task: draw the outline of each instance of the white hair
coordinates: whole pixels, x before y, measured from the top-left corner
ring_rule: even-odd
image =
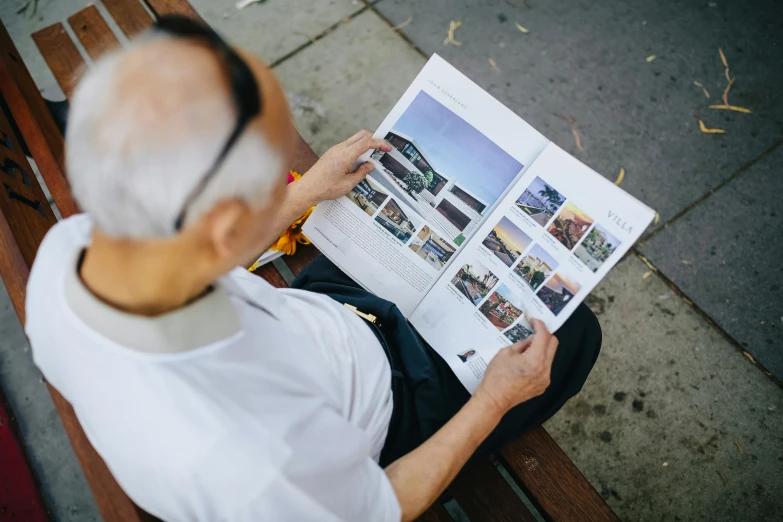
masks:
[[[175,234],[175,221],[187,197],[213,164],[234,126],[236,111],[228,91],[188,102],[174,102],[180,108],[171,114],[155,112],[161,109],[153,104],[133,103],[119,109],[122,89],[133,88],[119,81],[124,50],[101,59],[82,79],[72,98],[66,134],[66,150],[68,176],[75,199],[103,233],[113,237],[150,238],[168,237]],[[190,223],[213,208],[222,199],[241,198],[255,206],[268,204],[274,186],[279,183],[283,165],[282,153],[270,145],[257,126],[248,126],[203,191],[187,209],[185,224]],[[146,77],[142,81],[159,81],[158,89],[172,89],[165,79]],[[131,45],[142,45],[153,38],[169,38],[162,36],[151,36]],[[190,120],[210,123],[206,125],[187,125]],[[144,129],[145,121],[153,123],[154,128]],[[172,91],[171,96],[174,100],[180,94]]]

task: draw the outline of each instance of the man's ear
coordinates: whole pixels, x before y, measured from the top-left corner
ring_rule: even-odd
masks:
[[[207,238],[216,256],[223,260],[232,260],[243,253],[247,247],[246,242],[247,228],[252,220],[252,212],[248,204],[240,199],[221,200],[205,217]]]

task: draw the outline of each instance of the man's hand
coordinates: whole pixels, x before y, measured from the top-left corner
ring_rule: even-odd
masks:
[[[503,414],[518,404],[542,394],[550,384],[550,372],[558,341],[547,329],[543,322],[537,319],[531,319],[531,325],[535,332],[533,336],[503,349],[492,359],[473,397],[489,402]]]
[[[391,464],[385,469],[402,509],[402,522],[413,521],[442,493],[471,455],[498,424],[503,415],[514,406],[544,392],[549,385],[551,367],[558,342],[547,330],[543,322],[535,319],[530,322],[536,334],[527,340],[503,349],[493,358],[486,371],[483,379],[473,396],[458,413],[429,439],[416,449]]]
[[[347,140],[329,149],[301,179],[294,183],[300,191],[300,195],[312,206],[326,200],[336,199],[346,194],[370,173],[373,168],[372,163],[366,162],[358,166],[355,170],[351,170],[359,157],[370,149],[379,149],[385,152],[391,152],[391,146],[382,139],[373,139],[370,132],[362,130]]]

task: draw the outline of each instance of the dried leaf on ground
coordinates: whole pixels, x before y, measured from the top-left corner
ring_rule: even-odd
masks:
[[[734,442],[740,454],[742,454],[744,453],[742,445],[736,440],[734,440]]]
[[[743,350],[743,355],[749,359],[754,365],[757,364],[756,361],[753,356],[751,356],[748,352],[744,351]]]
[[[245,8],[252,4],[261,3],[265,1],[266,0],[241,0],[236,3],[236,9],[240,10]]]
[[[574,118],[557,113],[554,113],[555,116],[561,119],[562,119],[571,125],[574,126],[578,123]]]
[[[575,127],[572,127],[572,132],[575,138],[576,145],[577,147],[580,151],[584,151],[585,150],[582,145],[580,135],[578,131]]]
[[[727,130],[716,128],[707,128],[702,120],[698,119],[701,132],[707,134],[725,134]]]
[[[640,254],[636,254],[642,262],[646,264],[649,269],[654,272],[657,272],[657,268],[653,265],[651,263],[646,257]]]
[[[658,212],[655,213],[654,224],[656,225],[658,224],[660,220],[660,216]]]
[[[728,110],[747,114],[751,114],[752,112],[751,110],[744,107],[731,105],[710,105],[708,109],[719,110]]]
[[[692,261],[691,260],[687,260],[683,259],[682,262],[683,264],[687,265],[691,265],[692,263]]]
[[[721,60],[724,66],[724,74],[726,78],[726,79],[729,83],[731,80],[729,69],[729,68],[726,57],[721,48],[719,48],[719,52]]]
[[[569,123],[572,127],[572,133],[574,136],[577,148],[581,151],[585,150],[581,142],[581,136],[576,127],[579,123],[574,118],[557,113],[552,113],[557,117]]]
[[[736,79],[737,78],[731,78],[728,82],[728,83],[722,95],[722,99],[725,105],[730,105],[728,101],[728,93]]]
[[[706,98],[707,97],[709,100],[710,96],[710,95],[708,91],[700,82],[696,81],[694,81],[694,85],[701,88]]]
[[[643,274],[642,279],[645,280],[651,276],[653,272],[652,271],[648,271]]]
[[[663,462],[662,467],[668,467],[669,465],[669,463],[667,462]]]
[[[447,38],[444,41],[444,45],[451,44],[455,46],[460,46],[463,44],[460,42],[455,40],[455,32],[458,28],[462,26],[463,22],[460,20],[458,21],[450,21]]]
[[[625,169],[623,168],[621,168],[619,173],[618,176],[614,182],[614,184],[619,186],[623,180],[625,175]]]
[[[491,58],[488,58],[488,60],[490,64],[493,68],[496,68],[497,66],[496,62]]]
[[[413,19],[412,15],[404,21],[392,27],[393,30],[397,31],[405,27],[410,24],[413,20]]]
[[[655,60],[657,56],[655,55],[651,55],[646,58],[646,62],[649,63]]]
[[[720,47],[719,49],[721,59],[725,67],[724,74],[728,83],[721,97],[724,105],[713,105],[708,108],[713,109],[729,110],[748,114],[753,112],[745,107],[735,106],[731,105],[728,100],[728,95],[731,88],[735,82],[736,77],[732,78],[730,75],[728,64],[725,55]]]
[[[516,28],[523,33],[527,34],[528,32],[529,34],[529,30],[518,23],[515,23]]]

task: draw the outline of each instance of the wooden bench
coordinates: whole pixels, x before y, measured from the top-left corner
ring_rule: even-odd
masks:
[[[36,163],[57,207],[64,218],[80,212],[68,189],[63,158],[63,137],[8,34],[0,23],[0,108],[0,181],[0,271],[20,321],[24,322],[24,299],[26,282],[38,245],[56,219],[22,150],[27,150]],[[557,521],[613,521],[618,519],[593,488],[542,427],[538,426],[518,439],[494,458],[472,464],[458,476],[441,500],[454,500],[472,521],[531,521],[536,520],[498,470],[497,465],[502,465],[545,520]],[[89,443],[70,405],[53,387],[50,392],[105,522],[147,521],[156,519],[133,504],[116,483],[105,464]],[[70,97],[86,65],[62,23],[56,23],[33,34],[33,39],[66,96]],[[146,0],[146,7],[137,0],[101,0],[125,36],[132,37],[149,27],[153,21],[150,12],[157,16],[173,12],[201,19],[185,0]],[[92,60],[121,44],[95,6],[88,6],[66,20]],[[283,259],[286,276],[297,273],[319,253],[313,246],[299,247],[295,255]],[[318,158],[301,138],[292,168],[305,173]],[[274,265],[267,265],[254,272],[277,287],[286,287],[286,281]],[[453,520],[439,501],[419,519],[434,522]]]

